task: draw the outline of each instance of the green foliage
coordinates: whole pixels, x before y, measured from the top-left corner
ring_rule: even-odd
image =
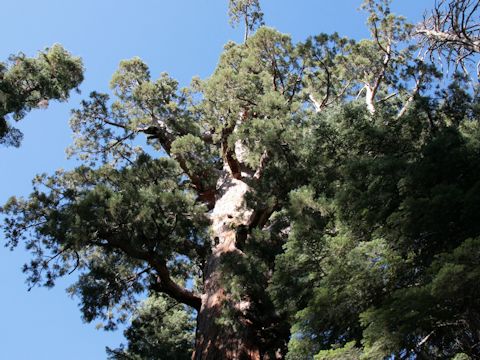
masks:
[[[72,56],[60,45],[56,44],[50,48],[45,49],[35,58],[27,58],[24,54],[12,55],[6,63],[0,63],[0,144],[15,146],[19,146],[23,134],[9,123],[9,119],[19,122],[31,109],[48,107],[48,100],[57,100],[64,101],[68,99],[70,90],[77,89],[83,79],[83,66],[80,58]]]
[[[206,223],[204,206],[196,203],[192,194],[183,189],[181,173],[173,160],[162,158],[154,160],[145,155],[139,158],[133,166],[117,169],[107,165],[95,170],[81,167],[69,172],[58,172],[52,177],[40,176],[36,179],[35,190],[28,200],[11,198],[3,210],[13,215],[5,224],[10,247],[14,247],[21,241],[25,241],[26,248],[32,252],[34,258],[24,268],[31,286],[38,285],[53,286],[57,278],[75,270],[81,270],[79,280],[68,290],[81,299],[81,307],[84,319],[90,321],[99,318],[106,321],[105,328],[114,330],[117,320],[125,321],[129,312],[135,307],[139,293],[149,288],[154,281],[150,266],[154,266],[157,257],[169,262],[171,274],[182,279],[186,279],[185,262],[179,255],[188,257],[192,265],[200,259],[197,250],[203,245]],[[32,230],[29,234],[19,231],[19,227]]]
[[[210,188],[215,187],[219,172],[213,171],[219,167],[219,155],[216,148],[205,143],[202,139],[191,134],[190,134],[176,138],[172,145],[171,152],[172,156],[181,158],[187,171],[198,175],[202,180],[206,187]]]
[[[240,337],[249,325],[265,355],[286,354],[286,359],[348,359],[419,358],[434,359],[480,357],[478,294],[480,237],[480,127],[478,121],[478,96],[469,89],[466,78],[457,75],[443,88],[434,65],[414,58],[418,45],[409,37],[412,27],[389,10],[389,1],[365,1],[372,38],[357,42],[337,36],[321,34],[298,44],[272,28],[261,27],[242,44],[228,43],[212,76],[204,80],[194,79],[190,88],[180,89],[176,81],[164,73],[154,81],[147,66],[138,58],[122,61],[111,82],[112,95],[93,93],[73,114],[71,122],[76,138],[71,150],[84,164],[75,170],[37,178],[29,199],[11,199],[2,210],[9,214],[4,228],[11,248],[23,242],[34,257],[25,268],[30,284],[52,286],[57,278],[78,269],[81,277],[69,290],[78,297],[85,321],[102,320],[107,330],[134,313],[132,324],[126,333],[128,345],[109,352],[112,359],[185,358],[191,352],[193,334],[192,315],[181,303],[200,310],[201,294],[208,294],[210,267],[218,264],[213,277],[226,296],[214,321]],[[234,238],[235,252],[216,247],[219,239],[212,236],[216,204],[229,184],[242,183],[249,191],[231,209],[238,217],[225,213],[220,226]],[[261,19],[258,1],[230,1],[232,20],[245,19],[248,31]],[[140,294],[151,293],[147,303],[137,311]],[[145,135],[148,148],[138,146],[140,136]]]
[[[124,334],[128,342],[128,347],[121,346],[119,349],[106,349],[110,360],[190,360],[194,343],[194,332],[195,326],[193,315],[187,311],[181,305],[161,296],[152,295],[143,303],[135,313],[131,326],[126,330]]]
[[[475,311],[478,307],[478,289],[477,285],[480,275],[480,264],[479,260],[480,240],[476,238],[466,240],[458,247],[451,252],[439,254],[426,271],[426,275],[422,285],[410,288],[395,290],[390,298],[384,306],[373,308],[365,312],[361,316],[362,323],[365,328],[364,334],[365,358],[378,358],[385,357],[396,351],[403,346],[414,349],[420,353],[424,353],[433,358],[442,358],[446,356],[453,356],[458,352],[462,351],[463,347],[458,345],[458,339],[466,343],[471,342],[470,335],[478,327],[478,316]]]
[[[325,114],[323,121],[334,122],[331,138],[339,144],[332,183],[293,192],[291,231],[283,254],[277,258],[276,274],[270,289],[278,304],[293,317],[293,336],[289,343],[290,358],[309,358],[319,350],[351,342],[363,344],[362,359],[381,359],[393,354],[404,354],[407,348],[414,355],[430,358],[452,357],[475,343],[474,329],[478,326],[475,280],[478,272],[476,260],[480,247],[477,240],[464,240],[479,235],[477,201],[478,192],[479,144],[470,136],[478,130],[478,123],[466,121],[464,131],[446,123],[432,134],[426,125],[419,126],[416,113],[399,123],[385,125],[384,115],[378,114],[374,122],[348,106],[332,118]]]
[[[463,353],[460,353],[456,355],[453,359],[454,360],[472,360],[470,359],[472,358],[467,355]]]
[[[263,14],[261,10],[259,0],[229,0],[229,8],[230,24],[235,25],[243,21],[245,26],[245,41],[248,37],[248,33],[256,29],[259,25],[263,25]]]
[[[322,351],[313,358],[316,360],[358,360],[361,355],[361,351],[355,347],[355,342],[349,342],[343,347],[336,349]]]

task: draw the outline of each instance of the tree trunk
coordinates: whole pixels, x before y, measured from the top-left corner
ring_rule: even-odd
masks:
[[[212,250],[204,274],[204,292],[202,296],[202,304],[197,319],[197,331],[195,352],[192,358],[196,360],[261,360],[260,350],[251,321],[244,316],[248,311],[250,304],[247,298],[235,300],[228,294],[222,282],[222,260],[226,257],[244,256],[243,252],[238,249],[236,241],[236,227],[247,224],[252,213],[245,205],[245,194],[250,190],[246,183],[233,177],[226,170],[224,176],[219,180],[216,203],[211,215]],[[233,311],[235,314],[228,324],[221,321],[226,311]]]
[[[214,296],[214,299],[208,295],[204,297],[201,309],[197,319],[197,328],[195,352],[192,359],[197,360],[261,360],[260,349],[255,342],[253,331],[249,331],[248,327],[242,331],[234,331],[232,327],[217,323],[222,315],[223,300],[225,300],[225,295],[223,292],[220,296]]]

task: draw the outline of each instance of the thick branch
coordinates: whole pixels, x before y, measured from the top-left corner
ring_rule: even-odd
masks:
[[[253,178],[257,180],[260,179],[263,174],[264,171],[269,159],[269,155],[267,150],[265,150],[262,155],[260,159],[259,165],[253,177]]]
[[[197,295],[183,287],[180,286],[171,279],[168,269],[165,263],[160,263],[157,261],[157,265],[155,269],[158,275],[157,279],[157,283],[153,284],[151,287],[153,290],[164,293],[168,295],[174,299],[199,311],[201,306],[201,298]]]
[[[424,71],[421,71],[418,77],[416,78],[415,82],[415,86],[410,95],[397,115],[396,118],[399,119],[405,114],[413,102],[418,93],[419,93],[421,86],[425,73]]]
[[[237,179],[241,179],[241,166],[238,160],[237,160],[234,148],[231,147],[228,142],[230,136],[233,132],[235,128],[235,125],[231,126],[225,126],[222,132],[222,143],[221,141],[222,149],[222,154],[224,161],[228,166],[230,172],[233,178]]]
[[[391,60],[391,52],[392,50],[390,42],[385,49],[383,46],[379,45],[385,53],[382,65],[382,67],[379,72],[376,76],[372,84],[367,83],[365,84],[366,90],[366,101],[367,107],[370,113],[374,114],[376,110],[375,105],[375,98],[381,85],[383,82],[388,67]],[[379,40],[376,41],[380,44]]]
[[[127,241],[125,241],[114,239],[108,239],[107,241],[108,245],[121,250],[130,256],[140,260],[146,261],[155,271],[157,275],[158,282],[152,286],[152,289],[159,291],[168,295],[179,302],[187,305],[199,310],[201,305],[201,298],[193,292],[184,288],[176,283],[171,279],[169,271],[165,261],[153,253],[139,249],[135,247]]]
[[[276,207],[276,205],[263,209],[258,209],[253,212],[248,222],[248,230],[250,231],[256,228],[261,229],[263,228],[274,212]]]
[[[480,39],[470,39],[466,37],[462,37],[456,34],[449,32],[430,29],[421,28],[416,31],[417,35],[422,35],[429,39],[432,43],[432,46],[439,47],[443,45],[447,45],[460,46],[467,50],[475,52],[480,52]]]
[[[211,209],[215,203],[211,201],[215,200],[210,196],[211,190],[205,187],[202,180],[202,176],[191,171],[188,167],[185,159],[177,155],[175,158],[183,171],[190,179],[193,185],[193,187],[197,192],[201,201],[204,201]],[[168,131],[168,129],[164,126],[158,125],[160,126],[152,126],[142,129],[137,130],[148,135],[149,139],[157,139],[167,154],[170,156],[171,148],[174,138]],[[163,122],[157,121],[158,124],[163,124]],[[206,138],[204,139],[211,141],[211,134],[210,139]]]
[[[309,94],[309,99],[312,104],[313,104],[315,111],[316,112],[318,113],[321,112],[322,108],[322,103],[317,100],[312,94]]]

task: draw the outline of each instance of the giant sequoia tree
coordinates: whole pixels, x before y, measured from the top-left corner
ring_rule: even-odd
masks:
[[[3,208],[9,215],[4,228],[11,248],[24,242],[34,257],[24,268],[32,285],[52,286],[58,277],[77,270],[80,279],[69,290],[79,297],[85,321],[101,318],[108,329],[135,313],[126,335],[129,345],[108,351],[112,359],[282,359],[329,359],[438,358],[465,357],[480,358],[480,323],[478,283],[480,276],[480,149],[477,98],[462,75],[455,76],[446,88],[438,87],[436,67],[416,56],[418,45],[410,36],[413,27],[389,11],[389,1],[364,1],[372,37],[358,42],[324,33],[294,45],[289,37],[264,26],[249,35],[262,18],[258,1],[230,1],[234,21],[244,20],[248,28],[245,44],[228,43],[214,73],[207,80],[193,79],[191,87],[180,89],[177,82],[165,73],[153,80],[146,64],[137,58],[122,61],[111,82],[112,95],[93,92],[73,114],[71,122],[77,140],[70,150],[84,162],[77,169],[36,177],[32,194],[26,199],[12,198]],[[144,293],[149,298],[136,310]]]

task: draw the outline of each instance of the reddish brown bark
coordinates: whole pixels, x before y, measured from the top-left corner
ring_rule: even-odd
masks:
[[[219,258],[212,258],[209,267],[210,275],[207,280],[206,291],[202,298],[202,305],[197,318],[197,332],[195,352],[192,359],[197,360],[260,360],[260,348],[256,343],[252,326],[245,320],[238,319],[241,330],[236,331],[230,326],[222,324],[220,321],[225,306],[231,306],[228,297],[224,289],[221,285],[218,272]]]
[[[253,325],[247,318],[242,316],[242,312],[247,312],[251,304],[245,299],[233,301],[225,289],[222,283],[221,265],[224,258],[228,256],[243,256],[242,252],[237,248],[236,239],[236,228],[247,224],[252,213],[245,205],[245,195],[249,189],[247,184],[234,177],[230,172],[225,172],[224,176],[219,182],[216,200],[211,215],[212,251],[204,271],[204,290],[201,307],[197,319],[197,335],[195,352],[193,356],[193,360],[261,360],[260,348],[257,344]],[[233,320],[238,322],[235,326],[222,324],[220,320],[227,306],[232,308],[239,315]]]

